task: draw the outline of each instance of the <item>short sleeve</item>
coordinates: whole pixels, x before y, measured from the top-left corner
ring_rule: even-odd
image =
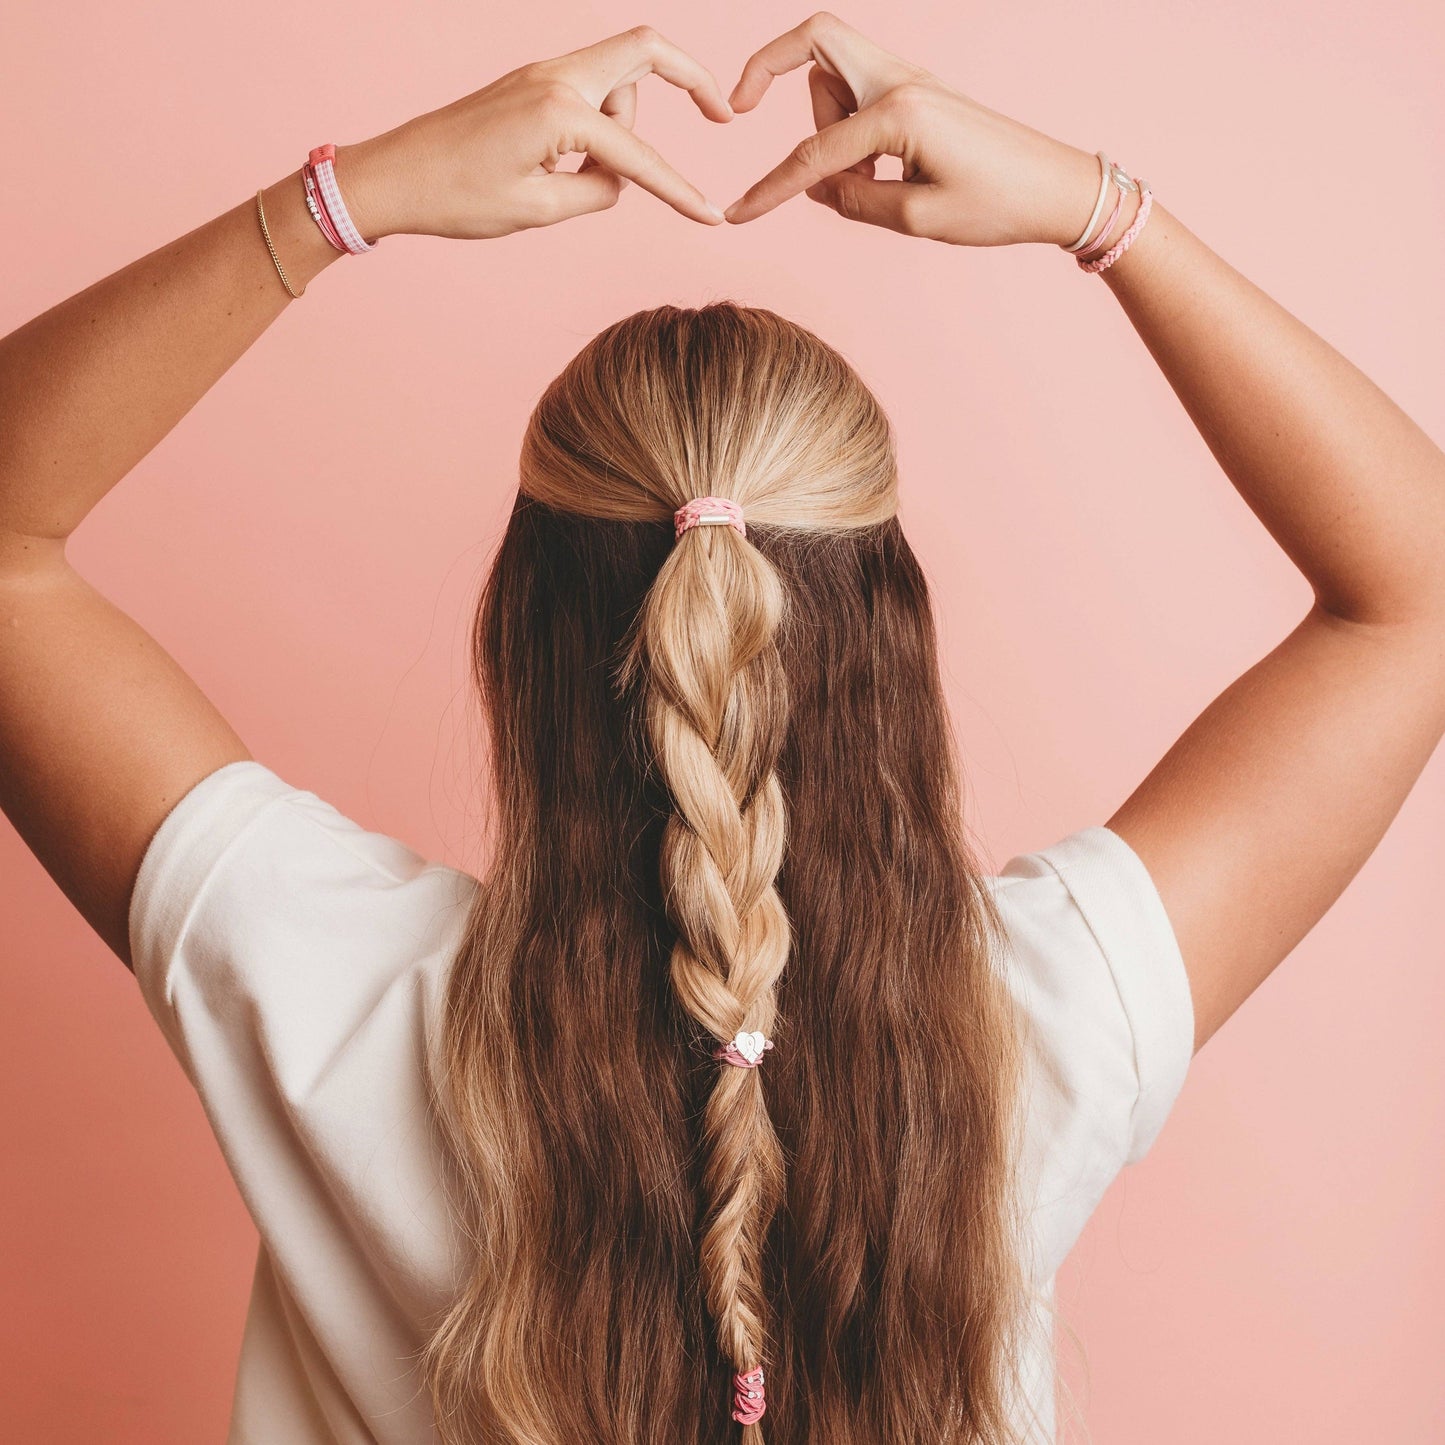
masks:
[[[1146,865],[1121,836],[1103,825],[1079,830],[1042,849],[1012,858],[992,882],[1006,934],[1006,973],[1025,1026],[1033,1084],[1026,1129],[1040,1228],[1051,1273],[1072,1244],[1111,1181],[1125,1164],[1141,1160],[1156,1140],[1181,1090],[1193,1054],[1194,1014],[1187,973],[1169,917]]]
[[[201,780],[175,804],[149,843],[133,887],[129,923],[133,966],[143,997],[185,1070],[197,1082],[197,1048],[230,1055],[238,1065],[243,1055],[262,1047],[268,1070],[298,1075],[320,1068],[407,967],[427,955],[465,902],[467,876],[429,861],[396,838],[366,829],[311,792],[294,786],[254,759],[227,764]]]

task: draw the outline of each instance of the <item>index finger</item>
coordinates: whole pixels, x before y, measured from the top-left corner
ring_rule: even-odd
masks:
[[[576,149],[583,149],[598,162],[619,175],[631,179],[684,215],[710,226],[724,220],[723,214],[696,188],[667,163],[657,151],[616,120],[598,111],[587,110],[579,124]]]
[[[757,105],[774,79],[810,61],[843,81],[853,93],[856,109],[861,109],[917,70],[880,47],[829,12],[818,12],[795,28],[774,39],[749,58],[730,97],[734,110],[745,113]]]
[[[701,112],[709,119],[722,123],[733,118],[733,111],[714,76],[707,68],[650,26],[642,25],[565,55],[551,62],[563,78],[593,105],[600,107],[604,99],[619,87],[631,84],[651,73],[689,93]]]
[[[833,175],[841,172],[876,154],[897,154],[902,148],[899,137],[892,134],[877,107],[870,107],[836,122],[805,138],[782,163],[766,174],[725,210],[725,218],[735,224],[752,220]]]

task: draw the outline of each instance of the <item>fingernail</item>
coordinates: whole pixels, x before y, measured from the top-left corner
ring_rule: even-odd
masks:
[[[722,222],[726,220],[725,213],[712,203],[708,202],[706,206],[707,213],[718,222]]]
[[[735,201],[723,212],[724,220],[732,221],[741,205],[741,201]]]

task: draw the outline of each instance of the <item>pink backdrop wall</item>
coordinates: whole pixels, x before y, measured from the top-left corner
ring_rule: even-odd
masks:
[[[1047,248],[965,252],[849,225],[804,200],[744,230],[688,224],[633,187],[613,214],[486,244],[403,237],[331,269],[83,526],[71,553],[87,576],[158,635],[226,711],[259,759],[368,824],[466,866],[476,761],[463,648],[468,609],[508,508],[524,416],[549,377],[599,327],[640,306],[729,296],[781,309],[836,342],[875,385],[902,433],[906,525],[933,578],[975,824],[995,862],[1106,816],[1202,706],[1298,620],[1309,593],[1222,477],[1104,285]],[[1066,1269],[1060,1297],[1088,1357],[1065,1345],[1064,1367],[1095,1439],[1117,1445],[1445,1439],[1438,1302],[1445,1290],[1442,842],[1445,760],[1437,758],[1373,858],[1336,908],[1203,1053],[1153,1154],[1114,1186]],[[1365,369],[1437,438],[1445,438],[1442,139],[1445,15],[1434,3],[1143,3],[935,7],[856,3],[844,18],[993,106],[1089,149],[1104,145],[1207,241]],[[157,1445],[222,1439],[255,1238],[194,1097],[122,970],[0,819],[0,1298],[0,1439]],[[583,45],[645,18],[732,84],[746,54],[805,14],[744,0],[719,12],[657,0],[645,14],[604,2],[525,6],[186,4],[48,6],[26,0],[0,18],[0,126],[5,136],[3,329],[269,185],[320,140],[356,141],[469,91],[519,63]],[[638,128],[724,205],[803,133],[807,91],[797,75],[731,128],[710,127],[657,81],[645,85]],[[329,30],[327,64],[311,65],[303,38]]]

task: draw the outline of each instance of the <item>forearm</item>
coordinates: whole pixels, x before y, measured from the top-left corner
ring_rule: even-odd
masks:
[[[230,210],[47,310],[0,341],[0,535],[62,539],[71,534],[95,504],[155,446],[292,302],[265,245],[253,193]],[[299,168],[263,191],[268,230],[290,283],[297,292],[343,254],[329,244],[307,211]],[[347,180],[338,150],[337,181]]]
[[[1359,369],[1203,243],[1156,201],[1146,225],[1125,254],[1102,274],[1233,485],[1310,582],[1322,607],[1342,617],[1377,623],[1445,616],[1445,456],[1421,429]]]

